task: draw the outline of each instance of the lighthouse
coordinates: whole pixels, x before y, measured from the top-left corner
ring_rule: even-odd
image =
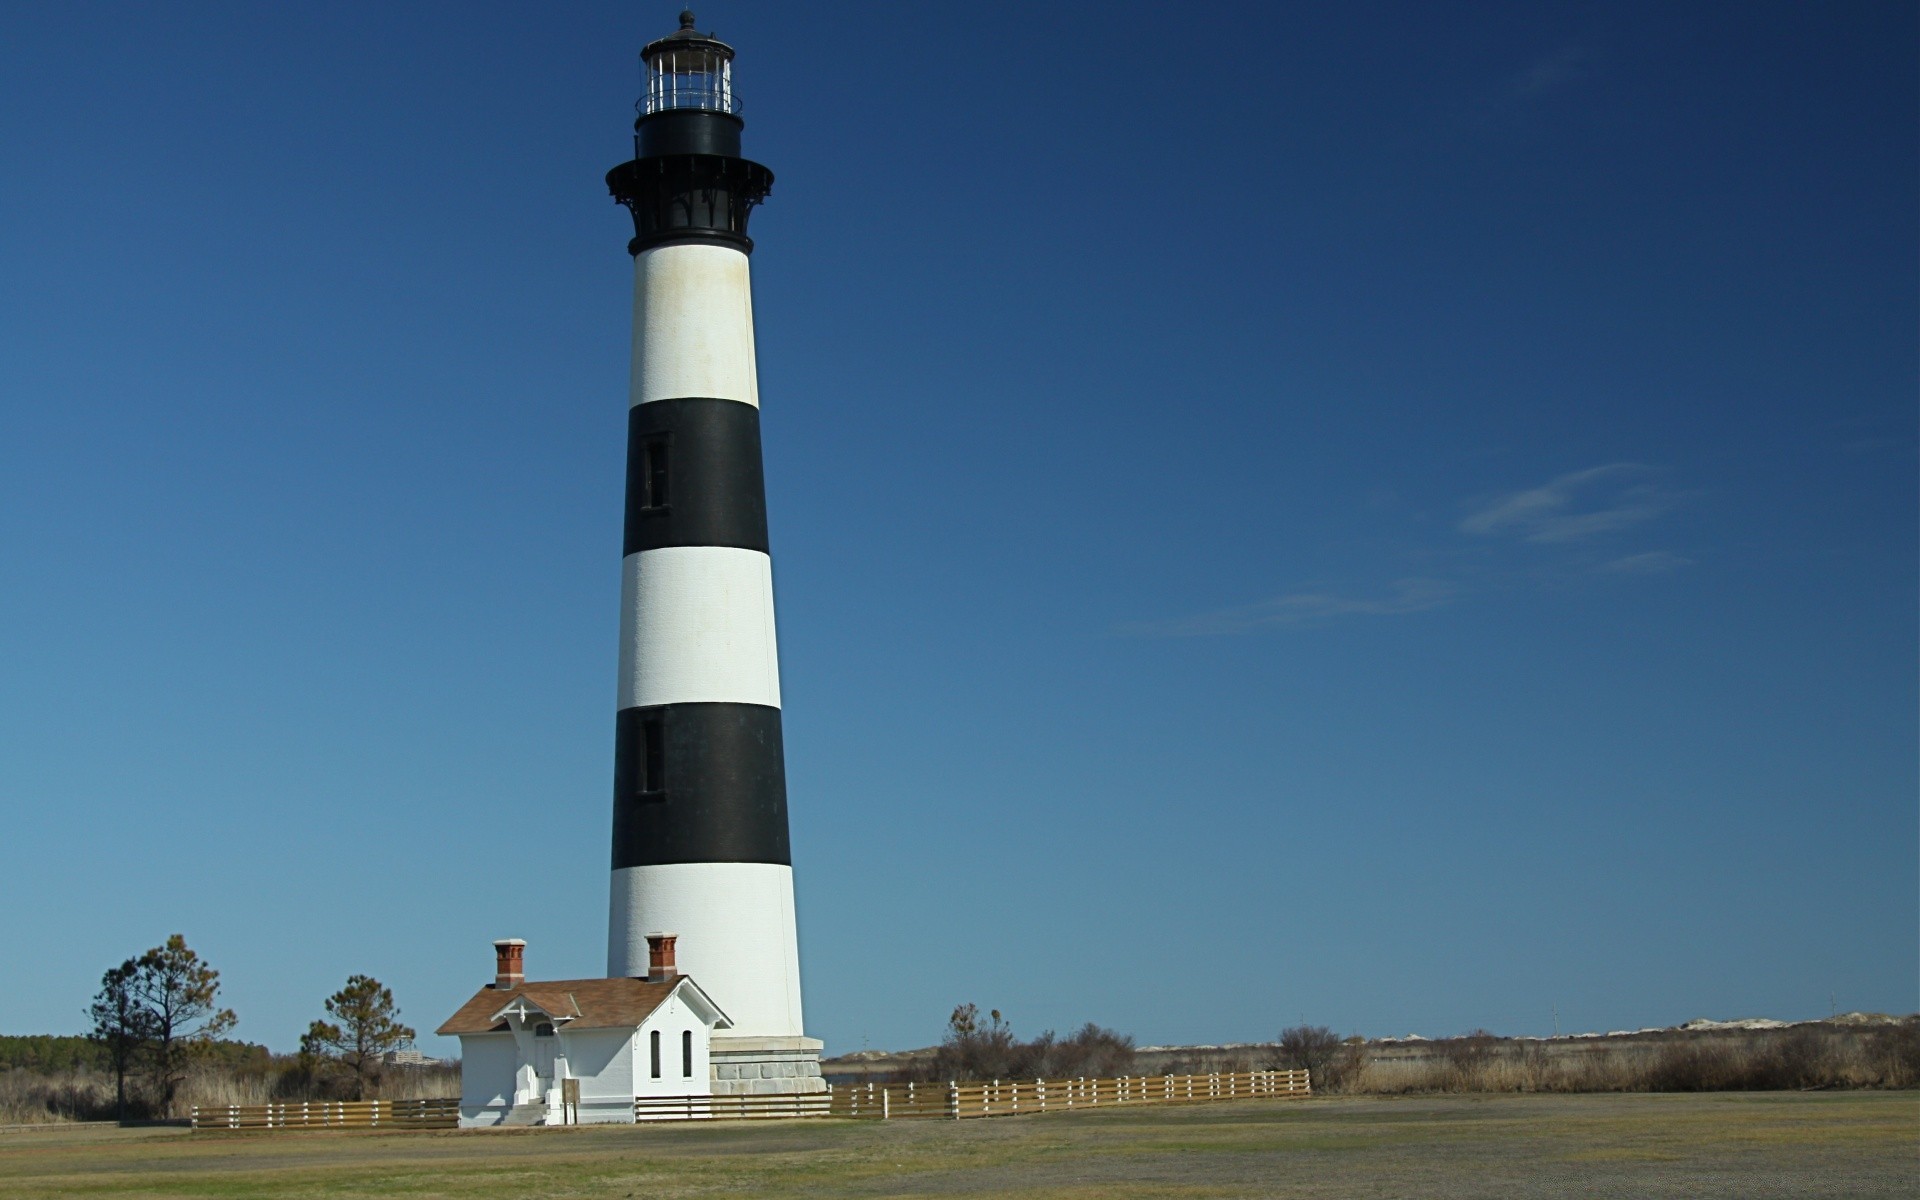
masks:
[[[772,172],[741,155],[742,122],[734,89],[734,49],[695,28],[694,14],[682,12],[678,31],[643,47],[644,93],[636,106],[634,157],[606,175],[613,197],[632,212],[635,273],[619,647],[608,976],[647,976],[649,934],[676,937],[680,965],[725,1012],[732,1029],[712,1042],[715,1092],[818,1091],[818,1042],[803,1035],[774,616],[749,265],[748,216],[772,189]]]

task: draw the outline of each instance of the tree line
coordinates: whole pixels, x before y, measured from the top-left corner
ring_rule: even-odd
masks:
[[[76,1071],[107,1071],[109,1066],[102,1044],[86,1034],[76,1035],[0,1035],[0,1071],[19,1070],[42,1074]],[[207,1064],[234,1071],[263,1071],[275,1057],[264,1045],[224,1038],[207,1047],[205,1060]]]
[[[20,1052],[47,1056],[47,1065],[87,1066],[113,1073],[116,1116],[125,1121],[131,1108],[172,1116],[179,1090],[194,1066],[268,1055],[265,1049],[223,1039],[237,1025],[237,1014],[219,1004],[219,974],[175,933],[163,943],[108,969],[87,1010],[91,1025],[84,1042],[89,1052],[84,1063],[73,1039],[17,1039],[34,1044]],[[368,975],[352,975],[343,988],[322,1002],[328,1019],[314,1020],[301,1040],[297,1069],[309,1084],[333,1080],[357,1100],[377,1092],[386,1054],[411,1043],[416,1031],[400,1022],[392,991]]]
[[[1025,1042],[1017,1037],[999,1009],[991,1010],[983,1017],[976,1004],[966,1003],[953,1009],[943,1039],[932,1055],[909,1066],[905,1074],[918,1081],[981,1081],[999,1079],[1108,1078],[1135,1073],[1137,1051],[1132,1037],[1090,1022],[1063,1038],[1048,1030]],[[1278,1040],[1267,1047],[1258,1065],[1266,1068],[1307,1070],[1314,1088],[1330,1090],[1350,1073],[1348,1061],[1354,1053],[1353,1040],[1342,1039],[1329,1028],[1302,1025],[1283,1030]],[[1195,1065],[1194,1070],[1221,1069]],[[1249,1062],[1231,1068],[1245,1070]]]

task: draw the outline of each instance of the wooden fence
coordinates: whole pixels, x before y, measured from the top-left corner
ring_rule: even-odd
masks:
[[[460,1101],[456,1098],[343,1102],[297,1102],[252,1106],[195,1105],[191,1111],[191,1126],[195,1129],[368,1128],[419,1129],[452,1128],[457,1127]]]
[[[728,1120],[751,1119],[774,1119],[831,1115],[831,1094],[824,1091],[813,1093],[754,1095],[725,1095],[635,1098],[635,1119],[639,1122],[696,1119]]]
[[[1124,1105],[1187,1103],[1256,1098],[1301,1098],[1311,1094],[1306,1071],[1253,1071],[1249,1072],[1059,1080],[1008,1081],[962,1084],[859,1085],[833,1089],[829,1113],[835,1116],[881,1120],[911,1118],[961,1119]]]
[[[1311,1093],[1306,1071],[1253,1071],[1232,1073],[950,1084],[856,1085],[810,1094],[644,1097],[634,1100],[635,1121],[790,1119],[829,1116],[859,1119],[963,1119],[1118,1106],[1187,1103],[1259,1098],[1304,1098]],[[223,1130],[314,1128],[438,1129],[458,1126],[459,1100],[447,1099],[291,1103],[256,1106],[194,1106],[191,1123],[194,1129]]]

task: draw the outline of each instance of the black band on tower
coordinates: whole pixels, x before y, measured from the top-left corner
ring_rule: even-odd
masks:
[[[758,408],[728,399],[684,398],[649,402],[630,408],[625,523],[623,555],[668,546],[725,546],[764,551],[769,550]]]
[[[635,124],[636,159],[643,159],[692,154],[720,155],[737,158],[741,156],[741,135],[744,123],[737,115],[700,109],[677,109],[657,112],[641,117]]]
[[[780,710],[760,704],[690,703],[625,709],[618,712],[612,869],[654,864],[743,862],[791,865]]]

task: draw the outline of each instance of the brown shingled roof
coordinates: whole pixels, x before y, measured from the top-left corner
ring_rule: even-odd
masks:
[[[523,997],[555,1018],[573,1018],[565,1022],[569,1028],[638,1027],[680,984],[692,981],[685,976],[657,983],[635,978],[604,978],[523,983],[510,989],[482,988],[435,1032],[443,1036],[507,1030],[506,1022],[491,1019],[517,997]]]

